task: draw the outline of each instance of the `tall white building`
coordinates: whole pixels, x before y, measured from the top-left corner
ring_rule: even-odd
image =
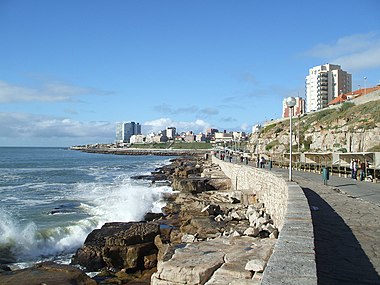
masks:
[[[174,127],[167,127],[166,130],[166,135],[168,139],[174,139],[176,135],[176,128]]]
[[[318,110],[328,106],[328,102],[332,100],[338,96],[338,95],[348,93],[352,91],[352,75],[342,70],[340,66],[331,64],[326,64],[324,65],[316,66],[310,69],[309,70],[309,74],[306,78],[306,111],[308,112]]]
[[[128,122],[126,123],[118,123],[116,126],[116,141],[118,142],[129,143],[132,135],[141,135],[141,125],[138,123],[132,122]]]

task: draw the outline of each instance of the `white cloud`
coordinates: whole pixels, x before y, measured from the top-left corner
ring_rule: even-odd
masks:
[[[103,142],[109,142],[114,140],[115,134],[115,124],[107,122],[80,122],[65,118],[60,118],[23,113],[0,113],[0,136],[17,140],[17,138],[40,138],[40,139],[56,137],[57,138],[103,138]]]
[[[201,109],[196,106],[180,107],[176,108],[168,104],[164,103],[165,104],[158,105],[154,107],[154,110],[163,114],[177,115],[180,114],[188,114],[188,113],[192,114],[196,114],[199,116],[203,117],[207,117],[215,115],[219,113],[219,112],[216,108],[210,107],[201,108]]]
[[[353,54],[336,58],[336,59],[333,60],[346,68],[344,69],[351,70],[361,70],[369,68],[375,68],[380,67],[380,43],[379,45],[367,50]]]
[[[93,88],[82,87],[55,81],[46,83],[40,86],[36,87],[27,87],[15,85],[0,80],[0,103],[27,102],[53,102],[68,101],[79,100],[74,97],[86,95],[103,95],[110,94],[110,92],[107,92]]]
[[[305,53],[308,56],[320,58],[324,61],[338,64],[344,66],[344,69],[352,71],[357,70],[361,70],[369,68],[375,68],[380,67],[380,37],[378,32],[371,32],[364,34],[357,34],[343,37],[331,44],[319,44]]]
[[[162,130],[166,129],[166,127],[176,127],[176,128],[178,132],[187,131],[193,131],[194,133],[205,132],[206,129],[211,127],[211,124],[203,120],[199,119],[196,120],[191,122],[181,121],[175,121],[169,118],[161,118],[154,120],[145,122],[142,124],[144,134],[145,133],[158,132]]]

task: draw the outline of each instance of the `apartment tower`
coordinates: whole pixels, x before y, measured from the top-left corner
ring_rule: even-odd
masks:
[[[307,112],[319,110],[328,106],[328,102],[329,102],[338,96],[338,95],[348,93],[352,91],[352,75],[342,70],[340,66],[331,64],[326,64],[324,65],[316,66],[310,69],[309,70],[309,74],[306,78],[306,85],[305,89],[306,93],[306,110]]]
[[[118,123],[116,126],[116,141],[122,143],[129,143],[132,135],[141,135],[141,125],[138,123],[132,122],[128,122],[126,123]]]

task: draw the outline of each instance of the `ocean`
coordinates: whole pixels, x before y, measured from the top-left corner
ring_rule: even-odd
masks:
[[[170,157],[154,156],[134,156],[103,154],[92,154],[60,148],[24,148],[0,147],[0,263],[6,263],[13,269],[25,268],[37,262],[51,260],[60,263],[69,263],[71,257],[83,243],[88,234],[95,228],[100,228],[105,222],[118,222],[141,221],[147,212],[160,212],[164,204],[163,193],[172,191],[170,186],[151,185],[150,181],[130,179],[132,176],[149,174],[156,168],[169,163]]]

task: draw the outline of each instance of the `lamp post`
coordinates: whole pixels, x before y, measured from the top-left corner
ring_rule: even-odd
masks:
[[[367,77],[364,77],[364,81],[365,91],[365,96],[366,94],[366,83]]]
[[[296,99],[293,97],[289,97],[286,99],[286,103],[289,109],[289,119],[290,128],[289,132],[290,136],[290,141],[289,145],[290,149],[289,166],[289,181],[292,181],[292,117],[293,109],[296,104]]]

